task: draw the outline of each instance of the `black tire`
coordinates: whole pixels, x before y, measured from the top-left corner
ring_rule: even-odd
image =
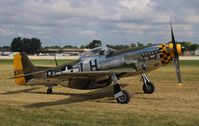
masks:
[[[120,96],[121,97],[116,98],[117,102],[122,104],[126,104],[130,101],[130,97],[131,98],[129,94],[126,90],[122,90],[122,91],[124,95]]]
[[[155,85],[154,87],[153,83],[149,82],[147,82],[147,87],[144,83],[143,88],[144,93],[148,94],[152,94],[155,90]]]
[[[51,88],[49,89],[47,89],[47,94],[52,94],[52,92],[53,92]]]

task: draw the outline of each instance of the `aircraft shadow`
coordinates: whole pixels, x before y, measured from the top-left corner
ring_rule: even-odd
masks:
[[[1,95],[14,94],[25,92],[29,92],[40,88],[38,87],[33,87],[31,88],[25,89],[13,91],[9,91],[4,93],[0,93]]]
[[[61,105],[65,104],[66,105],[68,104],[81,102],[85,101],[89,101],[98,99],[108,97],[111,99],[109,100],[114,99],[113,96],[114,95],[113,92],[113,88],[110,86],[107,87],[103,88],[94,90],[94,91],[87,93],[80,94],[72,93],[63,93],[61,92],[53,93],[54,96],[54,94],[59,95],[70,95],[70,97],[68,98],[63,99],[55,101],[45,102],[40,102],[27,105],[24,105],[24,107],[32,108],[39,107],[44,107],[57,105]],[[38,93],[42,94],[45,92],[28,92],[31,93]],[[122,85],[122,87],[126,87],[128,85]],[[102,102],[100,101],[95,101],[98,102]]]
[[[55,92],[51,95],[59,95],[70,96],[69,98],[61,99],[61,100],[45,102],[41,102],[33,103],[28,105],[24,105],[24,107],[32,108],[39,107],[45,107],[50,106],[67,104],[76,103],[80,102],[87,101],[95,100],[95,102],[106,102],[111,103],[116,102],[113,97],[113,90],[112,86],[108,86],[103,88],[94,90],[88,93],[71,93],[59,92]],[[36,91],[34,90],[41,88],[39,87],[34,87],[30,88],[21,90],[14,91],[10,91],[3,93],[0,94],[2,95],[13,94],[25,92],[27,93],[42,94],[46,94],[46,92]],[[164,98],[147,98],[141,97],[139,96],[146,93],[140,92],[134,92],[130,94],[136,97],[133,98],[143,99],[158,100],[164,100]],[[104,101],[96,100],[102,98],[106,98],[107,96],[108,100],[102,100]],[[121,87],[123,88],[129,85],[127,84],[122,84]]]
[[[33,108],[34,107],[43,107],[57,105],[68,104],[80,102],[92,100],[98,99],[106,97],[113,97],[113,91],[112,89],[107,87],[107,88],[98,89],[91,92],[82,94],[68,93],[55,93],[58,95],[70,95],[70,97],[68,98],[63,99],[55,101],[46,102],[42,102],[34,103],[29,105],[25,105],[25,107]],[[40,92],[33,92],[36,93],[42,93]],[[30,93],[32,93],[31,91]]]

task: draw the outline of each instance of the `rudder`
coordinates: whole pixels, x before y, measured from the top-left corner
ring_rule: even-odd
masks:
[[[15,78],[15,83],[19,85],[25,85],[27,81],[28,82],[33,76],[31,75],[27,75],[26,77],[26,74],[31,73],[37,71],[37,69],[31,62],[27,56],[24,52],[18,52],[20,53],[16,53],[14,56],[13,64],[14,70],[14,76],[18,76],[20,75],[21,77],[17,78]],[[21,75],[25,75],[23,76],[21,76]]]

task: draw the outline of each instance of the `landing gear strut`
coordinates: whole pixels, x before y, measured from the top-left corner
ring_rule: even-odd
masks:
[[[155,87],[152,82],[150,82],[148,78],[145,74],[141,74],[144,85],[143,83],[143,89],[144,93],[148,94],[152,94],[155,90]]]
[[[48,85],[47,88],[48,86],[47,93],[48,94],[52,94],[53,93],[52,86],[53,85]]]
[[[130,97],[129,93],[125,90],[122,90],[122,89],[119,83],[118,82],[117,78],[115,74],[112,74],[111,79],[112,77],[113,85],[114,93],[114,97],[117,101],[117,102],[122,104],[126,104],[130,101]]]

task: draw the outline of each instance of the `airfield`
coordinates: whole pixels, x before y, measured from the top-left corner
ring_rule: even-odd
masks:
[[[0,59],[0,126],[6,126],[10,125],[19,126],[33,126],[37,125],[48,126],[103,126],[107,126],[111,125],[118,126],[123,126],[127,125],[132,126],[157,126],[161,125],[176,126],[185,126],[189,125],[198,126],[199,124],[199,60],[183,60],[180,62],[181,66],[182,80],[183,82],[181,86],[177,84],[175,69],[173,63],[165,67],[158,69],[147,74],[150,79],[156,86],[156,90],[154,94],[149,95],[143,94],[142,87],[143,84],[140,80],[140,76],[135,76],[122,79],[120,81],[124,89],[130,92],[132,98],[129,104],[118,104],[113,97],[112,86],[96,90],[78,90],[70,89],[59,86],[53,88],[54,94],[46,94],[46,87],[42,86],[36,86],[32,87],[15,85],[13,80],[6,79],[13,76],[12,59]],[[33,63],[37,65],[42,65],[55,66],[53,59],[44,59],[42,60],[32,59]],[[68,60],[58,59],[59,63],[72,62],[72,60]]]

